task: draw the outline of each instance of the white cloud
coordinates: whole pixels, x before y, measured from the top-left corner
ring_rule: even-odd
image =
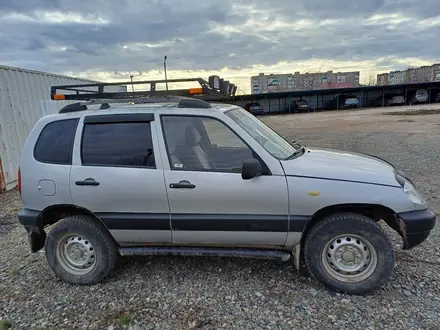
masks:
[[[16,22],[27,23],[50,24],[61,24],[66,23],[94,25],[105,25],[110,23],[110,21],[102,17],[95,15],[91,15],[85,14],[78,12],[66,12],[66,13],[59,11],[43,11],[39,10],[29,14],[19,13],[15,12],[5,13],[0,16],[0,21],[8,22],[11,23]]]
[[[361,82],[373,73],[439,62],[440,46],[437,41],[440,30],[440,8],[436,0],[426,0],[422,6],[414,0],[373,0],[369,1],[327,0],[278,0],[274,2],[258,0],[251,3],[241,0],[206,1],[194,0],[138,1],[130,0],[28,0],[12,1],[0,0],[0,64],[82,76],[97,80],[129,79],[130,72],[143,79],[163,78],[163,55],[168,55],[169,77],[200,76],[206,78],[211,74],[219,74],[239,84],[240,91],[249,92],[249,76],[261,73],[285,73],[299,71],[338,71],[361,70]]]

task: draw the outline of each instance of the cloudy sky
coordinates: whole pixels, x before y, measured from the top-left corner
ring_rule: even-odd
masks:
[[[269,73],[361,70],[361,81],[366,82],[379,72],[440,62],[440,7],[437,0],[306,0],[245,1],[241,0],[4,0],[0,0],[0,64],[103,80],[128,80],[132,73],[136,79],[163,79],[163,55],[168,55],[168,78],[195,77],[219,74],[238,84],[241,92],[249,92],[250,86],[249,76],[262,72]]]

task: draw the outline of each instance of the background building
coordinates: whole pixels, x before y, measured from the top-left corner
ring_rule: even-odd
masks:
[[[48,73],[5,66],[0,66],[0,183],[0,192],[5,189],[9,189],[15,187],[17,183],[17,175],[21,151],[27,137],[37,120],[43,116],[57,112],[61,107],[74,102],[66,101],[52,101],[50,97],[50,89],[52,85],[77,84],[89,83],[93,81],[88,80]]]
[[[410,68],[406,70],[398,71],[392,71],[388,73],[377,74],[377,85],[392,85],[414,83],[418,83],[440,81],[440,64],[434,64],[430,66],[424,66],[417,68]]]
[[[383,74],[378,74],[377,77],[377,85],[388,85],[388,75],[390,74],[386,73],[381,73]]]
[[[272,74],[266,75],[262,72],[257,76],[251,76],[251,93],[255,94],[274,92],[301,91],[334,88],[348,88],[359,87],[360,71],[350,72],[341,72],[333,73],[333,71],[326,71],[328,72],[310,73],[304,73],[296,72],[293,74]]]

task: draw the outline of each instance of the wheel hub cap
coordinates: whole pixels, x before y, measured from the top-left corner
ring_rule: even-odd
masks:
[[[355,253],[351,251],[346,251],[342,253],[342,261],[352,263],[355,261]]]
[[[336,237],[330,240],[324,248],[322,256],[322,260],[324,267],[329,274],[340,281],[347,282],[356,282],[364,280],[370,276],[374,271],[377,265],[377,255],[373,246],[366,240],[356,235],[347,234]]]
[[[92,271],[96,263],[96,254],[95,249],[91,242],[85,237],[74,235],[69,235],[61,240],[57,247],[57,256],[61,266],[67,271],[75,275],[84,275]]]

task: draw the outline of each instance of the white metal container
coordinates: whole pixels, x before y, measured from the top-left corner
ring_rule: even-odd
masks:
[[[38,119],[45,115],[57,112],[63,106],[73,102],[61,101],[52,101],[50,98],[50,87],[54,85],[59,85],[89,83],[94,81],[59,75],[5,66],[0,66],[0,183],[0,191],[6,189],[11,189],[17,185],[17,178],[20,155],[25,141],[28,135]]]

